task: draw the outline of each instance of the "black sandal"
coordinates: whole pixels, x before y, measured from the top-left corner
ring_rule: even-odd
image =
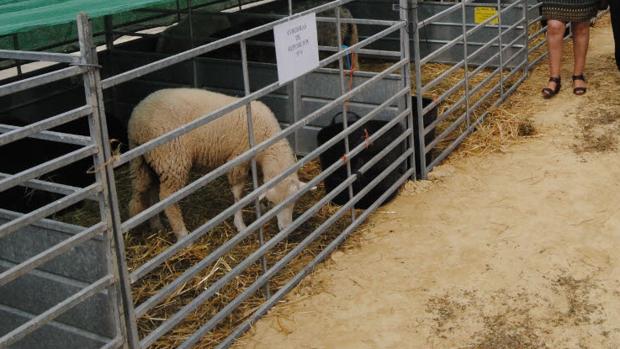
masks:
[[[586,87],[574,87],[573,91],[575,95],[583,95],[586,93],[587,89]],[[573,81],[580,80],[586,82],[586,80],[583,74],[579,74],[581,75],[573,75],[572,78]]]
[[[561,77],[550,77],[548,82],[555,82],[556,84],[555,90],[548,87],[543,88],[542,90],[543,98],[548,99],[552,98],[553,97],[557,94],[559,93],[561,86]]]

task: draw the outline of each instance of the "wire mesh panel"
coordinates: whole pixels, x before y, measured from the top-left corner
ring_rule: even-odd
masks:
[[[105,168],[107,135],[101,131],[107,125],[102,118],[97,63],[89,25],[85,17],[80,17],[78,24],[81,47],[80,56],[32,52],[2,51],[0,57],[60,63],[48,72],[34,77],[14,79],[0,86],[0,97],[14,107],[35,87],[48,88],[58,82],[67,80],[79,86],[81,93],[69,110],[58,111],[52,106],[41,105],[37,110],[39,115],[21,114],[21,118],[7,110],[1,115],[0,136],[0,151],[5,152],[16,152],[20,161],[8,161],[9,157],[4,157],[0,178],[0,280],[0,348],[117,348],[126,342],[122,323],[119,293],[121,286],[119,280],[111,219],[111,200]],[[97,208],[97,219],[91,224],[83,224],[79,221],[62,219],[66,213],[83,205],[92,205]],[[88,170],[93,176],[82,186],[68,185],[66,179],[77,169]],[[39,193],[36,206],[23,205],[32,193]],[[73,131],[81,128],[82,134]],[[20,212],[15,207],[24,208]]]

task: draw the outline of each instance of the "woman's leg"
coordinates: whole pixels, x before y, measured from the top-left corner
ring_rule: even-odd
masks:
[[[588,49],[589,40],[590,22],[573,22],[572,25],[573,32],[574,54],[574,66],[573,75],[577,76],[583,74],[585,68],[587,51]],[[586,82],[582,80],[575,80],[574,83],[575,87],[586,87]]]
[[[549,75],[552,77],[559,77],[560,75],[563,39],[565,28],[565,24],[558,20],[547,20],[547,42],[549,54]],[[553,90],[556,86],[556,82],[550,81],[547,87]]]

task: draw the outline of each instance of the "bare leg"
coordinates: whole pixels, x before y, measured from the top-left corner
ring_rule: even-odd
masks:
[[[574,66],[573,75],[577,76],[583,74],[584,72],[589,41],[589,31],[590,27],[589,22],[573,22],[572,26],[573,28],[574,57]],[[574,87],[586,87],[586,82],[582,80],[574,80]]]
[[[547,34],[547,41],[549,53],[549,73],[550,77],[560,77],[562,52],[563,40],[565,28],[565,24],[558,20],[548,20],[547,23],[548,27]],[[553,90],[556,88],[556,82],[549,81],[547,87]]]

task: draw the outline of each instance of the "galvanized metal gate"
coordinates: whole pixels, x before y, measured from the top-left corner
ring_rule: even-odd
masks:
[[[111,173],[108,165],[110,152],[103,109],[97,61],[87,17],[81,15],[77,20],[80,39],[80,55],[2,51],[0,57],[63,63],[69,66],[43,75],[17,81],[0,87],[0,97],[74,77],[83,79],[83,105],[79,107],[25,126],[1,125],[0,147],[29,137],[41,140],[75,145],[76,149],[61,156],[11,174],[3,173],[0,180],[0,192],[18,186],[59,194],[61,198],[29,213],[21,213],[2,210],[0,214],[0,270],[0,293],[2,297],[0,308],[1,330],[0,347],[42,348],[53,347],[90,347],[113,348],[122,346],[127,340],[125,327],[120,314],[124,311],[119,298],[126,284],[122,278],[123,269],[118,267],[118,231],[113,230],[114,210],[116,206],[114,188],[109,186]],[[91,159],[96,182],[84,188],[73,187],[36,178],[83,159]],[[99,210],[98,222],[88,227],[70,225],[44,218],[86,201],[95,201]],[[49,131],[56,127],[79,119],[87,119],[90,136],[85,136]],[[22,150],[44,152],[45,148]]]

